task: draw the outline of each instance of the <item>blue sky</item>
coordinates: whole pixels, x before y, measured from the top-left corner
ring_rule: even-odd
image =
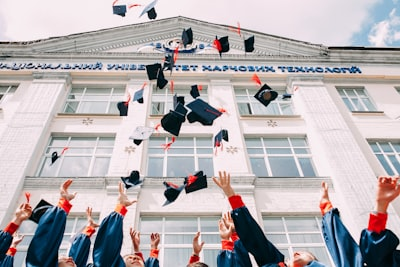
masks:
[[[301,41],[328,46],[400,47],[400,0],[200,0],[158,0],[156,10],[158,15],[156,20],[170,17],[183,16],[219,24],[235,26],[240,23],[241,28],[248,29]],[[139,18],[144,6],[153,0],[118,0],[118,4],[141,4],[142,6],[131,8],[124,18],[111,13],[113,0],[0,0],[0,41],[29,41],[85,32],[145,22],[149,21],[146,15]]]

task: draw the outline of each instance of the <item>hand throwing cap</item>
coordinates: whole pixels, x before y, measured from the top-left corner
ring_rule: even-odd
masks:
[[[264,84],[254,96],[257,100],[261,102],[264,106],[268,106],[270,103],[270,102],[274,100],[278,97],[278,93],[277,92],[272,90],[267,84]]]
[[[185,185],[178,186],[170,182],[165,182],[164,180],[163,184],[165,185],[166,189],[164,192],[164,195],[166,199],[167,199],[163,205],[164,206],[169,204],[173,202],[177,199],[179,195],[182,191],[184,189]]]
[[[32,213],[29,219],[36,223],[39,223],[39,221],[42,216],[47,210],[49,208],[53,207],[53,205],[43,199],[41,199],[34,209],[33,208]]]
[[[189,122],[192,123],[196,121],[197,121],[204,125],[212,125],[214,120],[218,117],[222,115],[222,113],[201,99],[199,98],[198,98],[193,101],[186,106],[192,110],[187,116]]]
[[[140,175],[139,171],[135,170],[133,170],[132,172],[131,170],[130,176],[126,177],[121,177],[121,179],[124,184],[126,189],[128,189],[134,186],[141,184],[143,181],[144,180],[140,180]]]
[[[185,192],[188,193],[200,190],[206,188],[207,188],[207,179],[206,175],[203,174],[203,171],[199,171],[194,174],[195,175],[190,175],[187,177],[185,177],[184,184],[186,185],[185,188]]]

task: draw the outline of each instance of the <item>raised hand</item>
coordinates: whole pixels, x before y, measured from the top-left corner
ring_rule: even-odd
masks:
[[[198,257],[203,247],[204,243],[205,244],[204,240],[203,242],[199,243],[200,232],[197,232],[193,239],[193,254],[197,255]]]
[[[230,174],[225,172],[224,170],[223,174],[220,170],[219,172],[219,179],[212,177],[213,180],[218,187],[220,187],[228,198],[234,195],[235,195],[235,193],[230,183]]]
[[[130,201],[125,191],[125,187],[123,183],[124,182],[119,182],[119,195],[118,200],[119,204],[124,206],[127,207],[137,202],[138,201],[134,200]]]
[[[220,236],[222,240],[229,240],[231,236],[232,232],[231,226],[226,226],[224,222],[223,218],[221,218],[218,223]]]
[[[130,235],[134,249],[134,252],[140,252],[140,232],[135,230],[132,228],[130,228]]]
[[[375,210],[380,213],[386,213],[388,207],[390,203],[391,202],[399,196],[400,192],[400,185],[397,184],[399,179],[399,176],[394,177],[390,177],[380,176],[378,179],[378,184],[376,196],[376,206]]]
[[[88,223],[87,225],[92,227],[95,228],[99,227],[99,224],[95,223],[92,217],[92,209],[91,207],[87,207],[86,211],[86,215],[87,217]]]
[[[330,202],[328,188],[328,182],[327,184],[324,180],[321,184],[320,192],[321,194],[320,200],[320,204],[328,202]]]
[[[70,185],[71,185],[73,181],[72,179],[69,179],[64,182],[63,183],[60,188],[60,194],[61,198],[66,199],[64,200],[70,201],[74,199],[77,193],[77,192],[72,193],[68,193],[68,189]]]
[[[160,237],[159,233],[153,233],[150,235],[151,243],[151,249],[158,249],[158,246],[160,242]]]

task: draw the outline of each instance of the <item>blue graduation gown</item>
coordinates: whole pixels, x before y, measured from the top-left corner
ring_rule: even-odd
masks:
[[[68,256],[72,257],[77,267],[85,267],[87,266],[87,262],[90,250],[91,242],[90,237],[83,233],[80,233],[80,234],[76,236],[71,246]]]
[[[29,245],[26,258],[26,267],[54,267],[58,266],[58,251],[62,241],[66,223],[67,214],[61,207],[55,206],[48,209],[41,217],[34,235]]]
[[[8,250],[11,245],[12,241],[13,238],[11,234],[2,230],[0,232],[0,262],[1,262],[5,259],[7,255],[6,254]]]
[[[0,262],[0,267],[13,267],[14,265],[14,256],[8,255],[6,255],[4,259]]]
[[[364,229],[361,234],[360,241],[360,249],[365,262],[367,266],[382,267],[396,267],[400,266],[400,251],[396,249],[399,244],[399,240],[397,236],[391,231],[387,229],[379,233],[374,232]]]
[[[322,228],[324,240],[327,247],[334,262],[336,267],[363,267],[363,262],[361,252],[359,247],[346,228],[341,220],[339,212],[337,208],[333,208],[324,215],[322,219]]]
[[[234,246],[233,250],[221,249],[218,254],[217,259],[217,267],[251,267],[252,265],[248,252],[245,248],[240,240],[241,239],[239,239],[234,242]]]
[[[144,262],[145,267],[159,267],[159,262],[158,258],[150,257],[145,261],[145,264]]]

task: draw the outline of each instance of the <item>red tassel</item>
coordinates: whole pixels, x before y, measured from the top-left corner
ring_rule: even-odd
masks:
[[[189,175],[188,178],[187,182],[187,186],[191,185],[193,183],[197,180],[198,177],[193,175]]]
[[[61,156],[67,149],[68,151],[69,147],[64,147],[60,154]]]
[[[174,91],[174,82],[172,79],[170,82],[170,89],[172,95]]]
[[[257,74],[253,74],[252,78],[250,79],[253,80],[255,82],[259,85],[261,85],[261,81],[258,76]]]
[[[215,39],[213,43],[213,47],[216,48],[220,53],[222,51],[222,47],[221,44],[218,39]]]
[[[115,0],[112,5],[113,7],[115,5],[118,0]]]
[[[25,196],[28,204],[30,201],[30,196],[31,196],[30,192],[25,192]]]
[[[177,61],[179,50],[179,46],[177,46],[174,51],[173,59],[174,63]]]
[[[140,6],[142,5],[140,4],[133,4],[128,6],[129,9],[133,7]]]
[[[165,149],[163,150],[169,150],[171,146],[175,141],[176,140],[175,137],[172,137],[171,140],[172,141],[165,144],[160,145]]]

